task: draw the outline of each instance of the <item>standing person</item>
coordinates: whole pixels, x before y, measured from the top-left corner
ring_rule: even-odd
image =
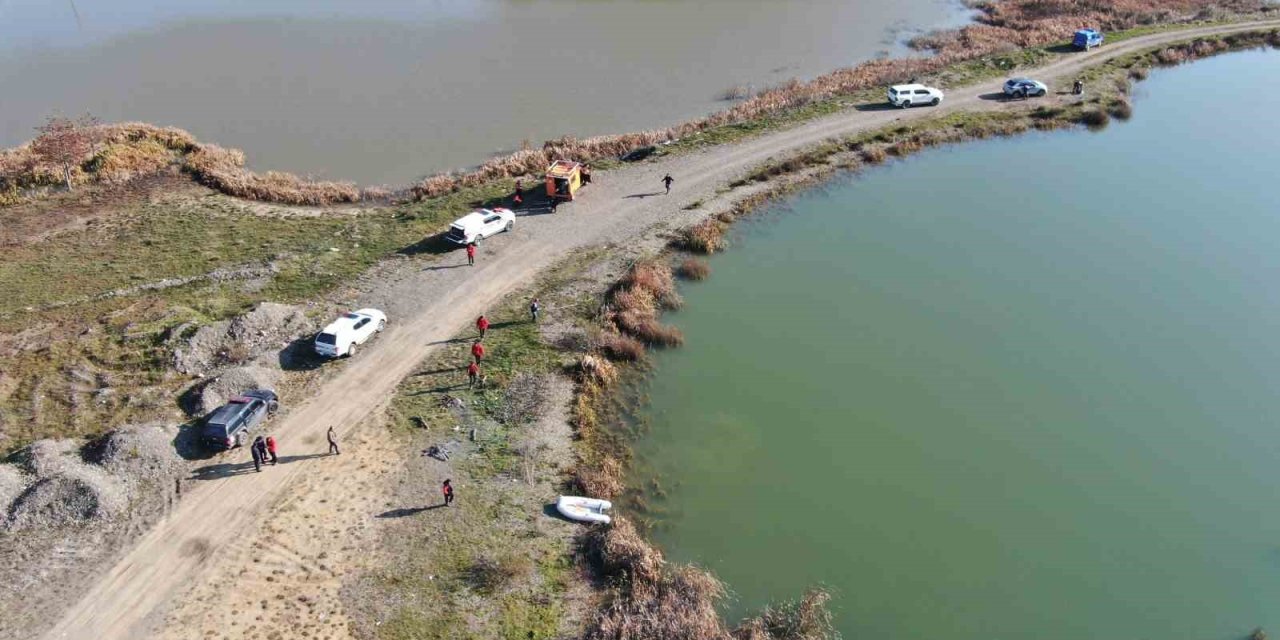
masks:
[[[272,465],[276,465],[278,461],[276,442],[273,436],[268,435],[265,440],[265,446],[270,458]]]
[[[338,446],[336,433],[334,427],[331,425],[328,429],[326,434],[329,446],[329,455],[339,455],[340,451]]]
[[[263,463],[267,462],[268,454],[266,444],[262,436],[257,436],[252,444],[256,457]]]
[[[251,445],[251,453],[255,470],[255,472],[260,472],[263,459],[259,449],[255,440],[255,442]]]
[[[481,342],[478,340],[473,343],[471,350],[476,366],[480,364],[485,353],[485,350]]]
[[[454,498],[454,491],[450,479],[445,479],[442,484],[442,492],[444,500],[444,506],[449,506],[452,502]]]
[[[515,192],[513,198],[514,205],[518,208],[522,206],[524,201],[524,193],[522,181],[522,178],[517,178],[515,182]]]
[[[529,308],[533,323],[537,324],[540,310],[540,301],[536,296],[531,302]]]
[[[589,165],[583,165],[581,172],[582,183],[584,186],[591,183],[591,169]]]
[[[474,266],[475,262],[476,246],[474,242],[472,242],[467,244],[466,249],[466,253],[468,261],[469,266]]]
[[[1076,79],[1073,84],[1073,94],[1078,95],[1083,95],[1084,89],[1084,84],[1082,79]]]
[[[481,340],[485,338],[488,329],[490,325],[489,321],[483,313],[477,319],[475,324]]]
[[[474,389],[478,381],[480,370],[478,363],[473,362],[468,367],[469,389]]]
[[[671,186],[674,181],[674,179],[667,173],[661,181],[664,185],[666,190],[666,194],[670,193]]]

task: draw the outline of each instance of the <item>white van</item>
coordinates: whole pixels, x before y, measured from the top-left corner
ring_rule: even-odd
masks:
[[[891,105],[902,108],[906,108],[916,105],[927,105],[937,106],[942,102],[944,95],[942,91],[938,89],[919,84],[908,84],[904,85],[896,85],[889,88],[888,93],[888,100]]]
[[[449,241],[463,245],[474,243],[482,239],[503,231],[512,231],[514,224],[514,213],[510,210],[503,207],[493,209],[481,209],[468,214],[452,223],[445,237]]]
[[[326,357],[355,356],[356,346],[365,342],[374,334],[383,330],[386,324],[386,315],[379,310],[368,308],[344,314],[324,328],[316,337],[314,343],[316,353]]]

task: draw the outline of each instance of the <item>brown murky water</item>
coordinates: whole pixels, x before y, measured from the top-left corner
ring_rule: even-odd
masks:
[[[490,154],[567,133],[581,136],[666,125],[722,107],[715,97],[733,85],[767,86],[899,50],[902,39],[917,30],[963,22],[965,15],[953,0],[454,0],[441,2],[301,0],[191,0],[179,4],[154,0],[0,0],[0,147],[21,143],[47,114],[91,112],[105,120],[140,120],[183,127],[204,139],[245,149],[255,168],[290,170],[322,177],[397,184],[434,171],[477,163]]]

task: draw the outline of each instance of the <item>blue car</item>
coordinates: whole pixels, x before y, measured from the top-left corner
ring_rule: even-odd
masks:
[[[1082,29],[1075,32],[1073,40],[1073,46],[1078,49],[1083,50],[1088,50],[1092,48],[1103,44],[1103,34],[1093,29]]]

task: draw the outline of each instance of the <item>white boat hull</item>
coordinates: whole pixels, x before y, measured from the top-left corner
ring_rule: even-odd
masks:
[[[606,500],[576,496],[560,496],[556,504],[557,511],[566,518],[580,522],[608,524],[611,520],[610,516],[604,512],[612,508],[612,503]]]

